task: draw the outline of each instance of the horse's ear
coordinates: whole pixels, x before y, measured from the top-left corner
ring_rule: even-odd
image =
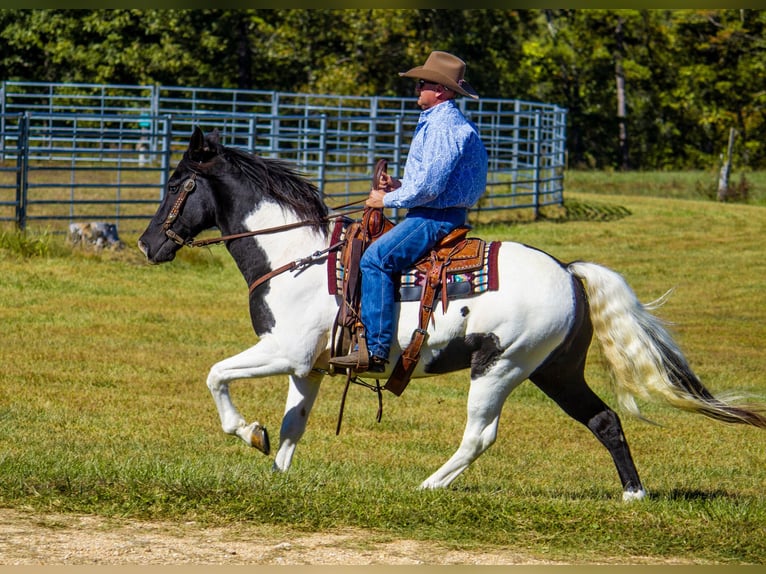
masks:
[[[218,128],[214,128],[214,130],[208,134],[207,139],[207,141],[215,147],[217,147],[220,143],[220,133]]]
[[[188,151],[190,155],[196,152],[203,152],[205,143],[204,138],[204,134],[199,126],[195,126],[193,133],[190,139],[189,144]]]
[[[217,129],[206,135],[204,133],[200,127],[196,126],[190,139],[188,149],[186,153],[188,158],[194,161],[201,162],[206,162],[212,160],[220,151],[221,146],[219,145],[220,135]]]

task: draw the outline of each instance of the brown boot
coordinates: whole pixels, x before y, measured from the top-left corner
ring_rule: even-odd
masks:
[[[356,373],[371,372],[382,373],[385,369],[385,360],[375,356],[370,356],[367,368],[365,370],[364,366],[359,364],[360,358],[360,354],[358,350],[355,350],[344,356],[335,357],[329,360],[331,365],[345,369],[349,369]]]

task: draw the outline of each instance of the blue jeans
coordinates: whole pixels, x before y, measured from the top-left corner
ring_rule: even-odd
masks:
[[[393,335],[395,298],[395,275],[409,268],[423,256],[430,252],[435,243],[457,227],[466,223],[467,210],[455,208],[446,209],[412,208],[404,219],[370,245],[363,254],[360,264],[362,276],[361,314],[366,333],[367,345],[370,354],[384,359],[388,358]]]

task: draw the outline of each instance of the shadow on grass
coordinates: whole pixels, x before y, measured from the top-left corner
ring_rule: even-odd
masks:
[[[586,202],[569,198],[564,200],[563,205],[556,205],[541,207],[535,218],[534,212],[530,210],[520,210],[509,213],[495,214],[486,212],[478,214],[475,218],[478,225],[518,225],[529,224],[543,221],[557,223],[580,222],[605,222],[618,220],[632,215],[631,211],[624,206],[591,201]]]
[[[448,489],[454,493],[465,495],[479,495],[496,496],[501,495],[527,497],[538,499],[581,501],[605,501],[622,499],[622,492],[618,485],[614,490],[597,487],[585,487],[574,489],[562,489],[557,487],[533,489],[524,489],[518,492],[504,488],[499,488],[488,490],[483,486],[474,484],[466,485],[459,485],[453,484]],[[646,496],[646,500],[661,502],[694,502],[733,501],[741,498],[741,494],[720,489],[709,490],[676,488],[669,490],[650,490]]]
[[[565,216],[560,219],[551,219],[543,214],[543,219],[562,222],[575,221],[612,221],[622,219],[631,215],[630,210],[623,206],[594,202],[587,202],[571,199],[565,199],[564,206]]]
[[[672,489],[668,491],[659,491],[650,493],[649,498],[657,500],[682,501],[697,501],[726,500],[739,498],[739,494],[717,489],[713,490],[683,489]]]

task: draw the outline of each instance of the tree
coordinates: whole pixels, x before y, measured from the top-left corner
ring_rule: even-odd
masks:
[[[764,141],[764,104],[766,100],[766,57],[764,36],[766,16],[762,10],[697,10],[677,11],[677,51],[687,56],[677,65],[678,92],[693,114],[692,122],[696,128],[693,132],[695,140],[689,142],[695,165],[704,165],[710,156],[716,157],[725,150],[731,126],[738,131],[738,141],[745,142],[739,153],[747,163],[762,164],[765,156]]]
[[[508,98],[523,97],[527,89],[517,71],[523,57],[523,39],[531,27],[536,28],[535,20],[532,11],[506,10],[431,10],[419,10],[415,21],[416,33],[408,61],[398,64],[406,69],[423,63],[432,50],[444,50],[455,54],[467,63],[466,78],[482,97]]]
[[[313,9],[211,9],[0,10],[0,78],[4,80],[122,84],[154,84],[357,95],[412,96],[412,82],[399,77],[397,73],[422,63],[432,50],[448,50],[468,63],[466,77],[483,98],[512,98],[558,104],[568,110],[568,149],[570,166],[651,169],[709,168],[726,148],[731,128],[737,130],[733,161],[756,168],[766,166],[766,11],[749,9],[706,10],[504,9]]]

